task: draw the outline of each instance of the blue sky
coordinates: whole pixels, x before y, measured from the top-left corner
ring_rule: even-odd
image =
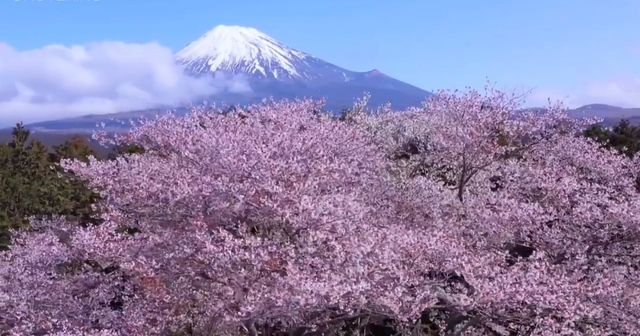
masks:
[[[134,43],[156,42],[175,52],[217,24],[245,25],[254,27],[290,46],[351,70],[363,71],[376,68],[394,77],[426,89],[481,87],[487,78],[502,88],[533,91],[532,100],[536,102],[547,96],[564,99],[571,105],[596,101],[629,106],[640,106],[640,0],[558,0],[516,1],[498,0],[386,1],[336,0],[314,1],[162,1],[100,0],[0,0],[0,41],[17,51],[36,49],[52,44],[81,45],[107,40]]]

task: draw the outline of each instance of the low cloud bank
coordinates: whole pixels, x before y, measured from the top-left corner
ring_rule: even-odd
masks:
[[[598,103],[629,108],[635,108],[640,107],[640,77],[629,76],[625,77],[613,78],[607,80],[597,81],[593,81],[579,87],[568,89],[534,89],[528,97],[527,102],[527,106],[544,106],[549,98],[554,101],[563,101],[569,108],[576,108],[584,105]]]
[[[51,45],[32,50],[19,51],[6,44],[0,43],[0,127],[7,126],[19,121],[27,123],[65,118],[89,114],[102,114],[182,104],[224,92],[246,92],[251,90],[244,78],[219,75],[214,77],[197,78],[186,75],[180,65],[176,64],[171,50],[157,43],[138,44],[118,42],[100,42],[75,46]]]

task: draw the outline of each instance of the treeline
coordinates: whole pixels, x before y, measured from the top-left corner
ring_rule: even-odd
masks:
[[[47,146],[43,141],[33,138],[30,131],[20,122],[13,129],[11,139],[6,143],[0,144],[0,250],[7,248],[10,240],[10,231],[27,225],[30,217],[51,217],[62,216],[86,225],[98,222],[97,215],[92,206],[96,203],[99,195],[89,189],[84,182],[60,168],[58,164],[61,159],[75,159],[86,161],[91,156],[101,159],[111,159],[123,153],[135,152],[136,148],[112,148],[102,153],[96,153],[86,136],[74,135],[59,145]]]

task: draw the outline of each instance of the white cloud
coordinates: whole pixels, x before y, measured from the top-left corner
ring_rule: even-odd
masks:
[[[78,46],[49,45],[39,49],[20,51],[0,42],[0,127],[19,121],[30,122],[64,118],[88,114],[101,114],[187,103],[201,97],[213,95],[222,91],[241,92],[250,90],[247,82],[241,78],[220,75],[212,78],[196,78],[185,75],[182,68],[174,62],[174,56],[170,49],[156,43],[137,44],[118,42],[101,42]]]
[[[594,82],[587,85],[585,92],[587,96],[594,101],[624,107],[640,107],[640,77],[624,77],[601,82]]]
[[[599,103],[623,107],[640,107],[640,77],[628,76],[599,81],[591,81],[580,86],[568,89],[552,89],[546,88],[534,89],[528,97],[526,106],[540,106],[545,105],[548,99],[555,101],[561,100],[568,107],[573,108],[589,104]]]

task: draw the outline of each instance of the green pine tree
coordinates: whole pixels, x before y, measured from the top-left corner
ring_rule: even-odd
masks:
[[[85,159],[92,152],[77,139],[71,139],[64,144],[56,148],[56,154],[52,155],[42,142],[30,139],[30,132],[21,123],[16,125],[12,133],[12,138],[9,143],[0,145],[0,248],[6,248],[10,241],[10,230],[26,226],[30,217],[66,216],[72,219],[76,219],[82,223],[96,223],[92,206],[98,199],[98,195],[87,188],[84,183],[76,178],[71,174],[63,171],[57,164],[59,158],[68,158]]]

